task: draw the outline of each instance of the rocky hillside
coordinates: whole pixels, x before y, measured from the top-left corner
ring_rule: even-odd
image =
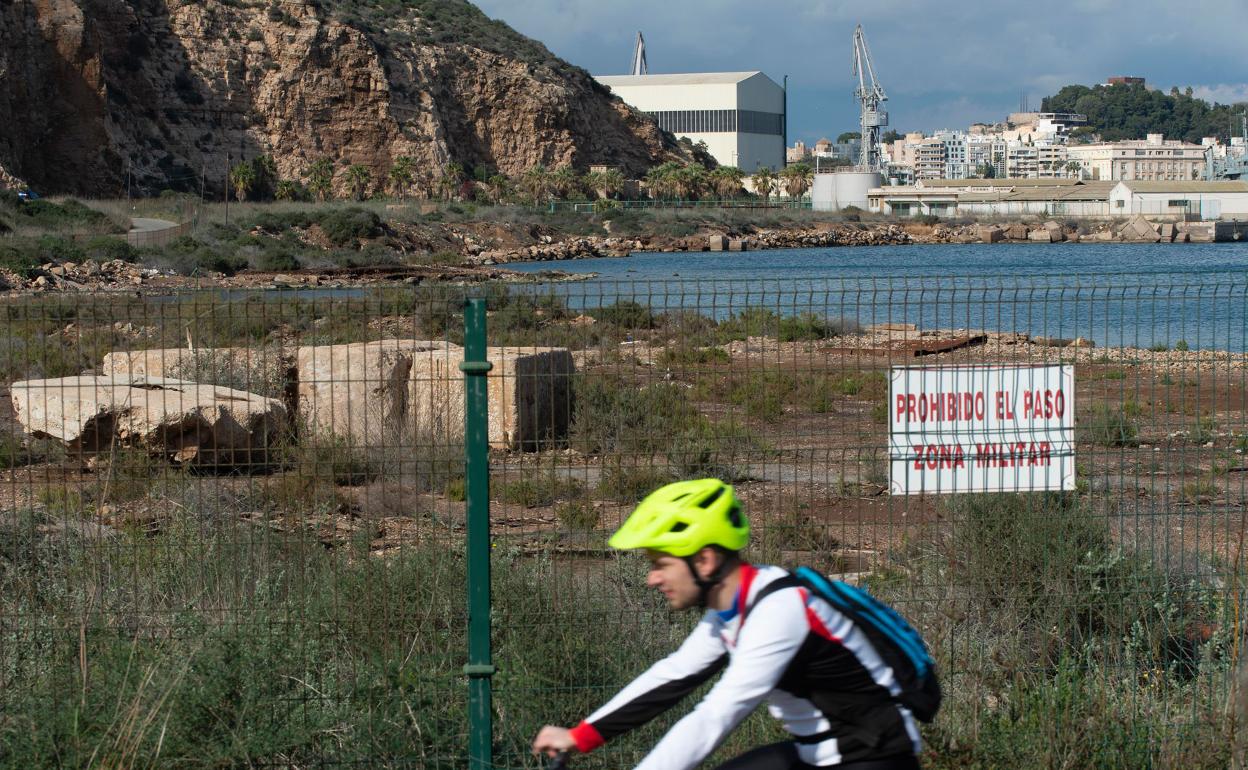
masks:
[[[661,160],[685,158],[687,151],[577,68],[460,0],[0,0],[0,115],[12,116],[0,133],[0,185],[22,179],[41,192],[105,196],[123,191],[129,169],[136,189],[150,194],[168,188],[198,192],[203,171],[209,191],[222,188],[228,163],[266,153],[274,156],[281,177],[299,179],[316,159],[369,166],[379,184],[398,155],[415,158],[417,176],[437,177],[449,161],[515,175],[533,166],[613,164],[637,175]]]

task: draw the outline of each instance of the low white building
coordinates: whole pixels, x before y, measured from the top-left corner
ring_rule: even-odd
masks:
[[[660,127],[695,143],[704,141],[709,152],[720,164],[738,167],[750,174],[764,166],[777,171],[785,166],[785,90],[761,71],[746,72],[605,76],[595,77],[598,82],[608,87],[626,103],[654,118]]]
[[[1183,218],[1201,220],[1232,219],[1248,219],[1248,181],[1188,181],[1184,182],[1124,181],[1113,186],[1109,196],[1109,205],[1112,216],[1132,216],[1136,215]]]
[[[1109,197],[1113,183],[1058,179],[967,179],[963,180],[918,180],[913,186],[876,188],[868,191],[868,209],[873,212],[901,216],[934,215],[944,217],[958,216],[999,217],[1041,216],[1046,217],[1110,217]]]

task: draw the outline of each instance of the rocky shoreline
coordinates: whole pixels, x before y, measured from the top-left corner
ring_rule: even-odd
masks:
[[[0,290],[11,294],[107,291],[153,292],[213,288],[273,288],[306,287],[337,288],[376,285],[502,281],[530,281],[539,277],[506,269],[508,263],[622,257],[638,252],[758,251],[775,249],[984,243],[1129,242],[1210,242],[1200,223],[1154,224],[1138,217],[1123,224],[1101,223],[1091,230],[1086,223],[1048,221],[1041,224],[945,224],[862,222],[822,222],[804,226],[720,228],[704,227],[695,234],[679,236],[655,234],[611,235],[609,222],[604,222],[604,235],[569,235],[549,227],[500,226],[484,222],[424,224],[403,246],[439,250],[462,263],[457,265],[400,263],[355,267],[323,267],[279,272],[243,271],[233,275],[211,272],[191,277],[119,260],[47,263],[22,275],[0,268]],[[541,280],[580,280],[586,277],[553,270],[540,276]]]

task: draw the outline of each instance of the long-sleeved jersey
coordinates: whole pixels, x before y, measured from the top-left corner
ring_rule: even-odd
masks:
[[[911,713],[893,699],[901,692],[890,667],[880,658],[861,629],[823,600],[798,586],[779,588],[751,606],[762,587],[789,574],[777,567],[742,565],[740,587],[730,611],[709,610],[677,650],[647,670],[571,731],[579,750],[584,752],[649,721],[722,670],[723,676],[693,711],[674,725],[636,770],[682,770],[696,766],[765,698],[770,712],[794,736],[802,762],[824,766],[920,751],[919,731]]]

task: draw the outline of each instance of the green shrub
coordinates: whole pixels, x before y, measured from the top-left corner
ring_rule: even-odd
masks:
[[[672,435],[702,424],[704,419],[689,400],[688,390],[674,383],[659,383],[637,386],[609,377],[585,375],[574,379],[574,409],[571,433],[571,444],[580,451],[591,454],[610,452],[652,452],[665,449]]]
[[[555,515],[563,526],[574,531],[591,531],[597,527],[600,517],[597,509],[592,502],[584,499],[566,501],[558,503],[555,508]]]
[[[1182,339],[1175,343],[1174,348],[1175,351],[1186,352],[1190,350],[1189,346],[1186,340]]]
[[[626,465],[615,463],[604,468],[595,493],[600,498],[623,503],[636,503],[659,487],[677,479],[667,467],[644,465]]]
[[[650,329],[655,327],[655,317],[649,308],[631,300],[621,300],[609,306],[589,310],[588,313],[602,323],[613,325],[623,329]]]
[[[1111,447],[1130,447],[1138,444],[1136,423],[1121,410],[1116,411],[1106,405],[1098,405],[1094,410],[1083,427],[1083,440],[1102,446]]]
[[[138,250],[122,238],[105,236],[97,236],[87,241],[82,250],[85,257],[101,262],[116,260],[131,262],[137,261],[139,254]]]
[[[674,367],[710,364],[729,363],[730,355],[721,347],[691,347],[683,345],[672,347],[667,347],[662,350],[656,359],[656,363],[661,366]]]
[[[354,207],[342,209],[335,209],[319,219],[319,224],[332,244],[339,247],[357,244],[359,239],[378,237],[384,233],[383,225],[379,216],[374,212]]]
[[[552,472],[544,474],[531,474],[521,479],[500,484],[498,488],[498,499],[505,503],[516,504],[531,508],[548,506],[560,500],[583,497],[585,491],[584,484],[575,478],[564,477]]]

